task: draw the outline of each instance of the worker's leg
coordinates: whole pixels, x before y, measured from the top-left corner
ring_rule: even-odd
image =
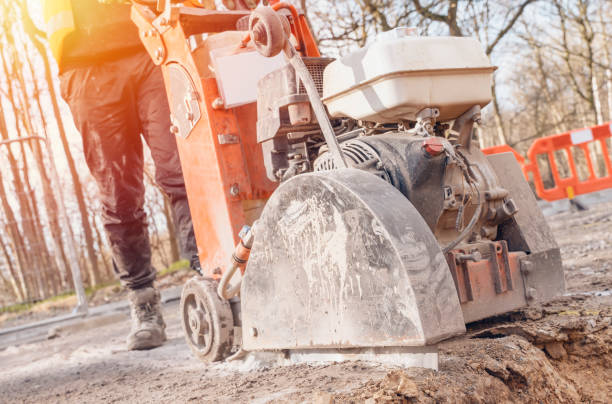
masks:
[[[112,251],[114,268],[123,284],[130,289],[129,295],[132,323],[131,331],[127,339],[128,349],[149,349],[159,346],[166,340],[165,325],[161,313],[160,294],[153,286],[155,272],[151,265],[151,253],[144,209],[143,156],[139,122],[136,111],[133,87],[127,69],[130,63],[130,58],[87,68],[71,70],[61,76],[62,93],[72,111],[75,123],[82,135],[85,158],[89,168],[98,185],[102,206],[102,218]]]
[[[138,121],[135,117],[134,103],[126,89],[128,82],[118,63],[114,62],[92,67],[71,70],[61,75],[62,94],[70,106],[75,123],[82,136],[85,159],[92,175],[97,182],[102,208],[102,219],[112,251],[114,268],[123,284],[132,289],[151,285],[155,277],[155,272],[151,266],[151,254],[145,213],[143,209],[144,199],[143,170],[143,154]]]
[[[169,197],[173,208],[175,222],[183,258],[191,259],[193,255],[197,254],[197,250],[187,196],[175,137],[170,131],[170,113],[162,74],[160,69],[151,62],[149,55],[143,52],[140,57],[140,62],[135,66],[137,77],[137,104],[143,135],[150,149],[155,164],[156,174],[156,181]]]

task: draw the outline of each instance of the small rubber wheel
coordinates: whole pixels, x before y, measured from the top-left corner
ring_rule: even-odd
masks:
[[[182,325],[187,343],[194,354],[201,360],[208,363],[222,360],[230,355],[233,344],[233,316],[229,302],[220,298],[216,293],[217,285],[216,281],[200,277],[194,277],[185,284],[182,292],[180,304],[180,313],[182,317]]]
[[[252,11],[249,21],[249,30],[250,36],[258,52],[264,56],[269,57],[275,56],[283,50],[287,37],[285,32],[285,28],[280,16],[270,7],[262,7]]]

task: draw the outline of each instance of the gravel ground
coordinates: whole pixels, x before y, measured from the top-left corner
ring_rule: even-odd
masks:
[[[127,320],[79,331],[60,330],[55,339],[0,350],[0,402],[203,402],[311,402],[315,403],[460,402],[528,402],[541,403],[608,402],[612,394],[612,326],[612,203],[600,204],[585,212],[567,212],[548,218],[562,250],[567,287],[567,294],[541,307],[534,307],[468,326],[467,335],[440,344],[440,368],[437,372],[424,369],[404,369],[359,362],[349,362],[320,365],[283,365],[250,359],[245,362],[204,365],[193,357],[183,340],[176,302],[164,306],[169,340],[163,347],[151,351],[127,352],[123,341],[129,327]]]

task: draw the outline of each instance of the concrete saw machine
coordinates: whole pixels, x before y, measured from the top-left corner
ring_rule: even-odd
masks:
[[[320,55],[303,15],[290,4],[271,1],[268,8],[253,2],[233,3],[235,10],[215,10],[193,1],[188,5],[166,1],[159,7],[134,2],[131,15],[154,62],[162,67],[191,208],[200,261],[199,274],[185,284],[180,307],[187,342],[197,357],[208,362],[241,357],[248,352],[274,351],[297,361],[361,359],[437,368],[436,342],[464,333],[466,324],[549,299],[563,292],[564,282],[559,250],[515,158],[509,152],[485,157],[474,140],[483,107],[490,103],[492,68],[477,39],[454,37],[419,37],[410,29],[397,29],[380,35],[370,45],[334,60]]]

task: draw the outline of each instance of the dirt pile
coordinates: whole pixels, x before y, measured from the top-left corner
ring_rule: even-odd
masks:
[[[612,311],[608,299],[588,299],[579,297],[559,299],[545,307],[516,312],[504,317],[472,325],[467,336],[441,344],[440,371],[436,372],[421,369],[395,370],[389,372],[384,379],[369,382],[364,386],[351,392],[330,397],[333,403],[350,403],[354,402],[379,403],[427,402],[470,403],[529,402],[538,403],[565,403],[594,402],[607,403],[612,392],[612,354]]]
[[[544,353],[516,335],[493,340],[460,342],[459,346],[451,348],[453,356],[442,359],[439,373],[420,369],[398,370],[391,371],[384,379],[376,382],[370,382],[362,388],[347,394],[334,397],[334,403],[365,402],[371,403],[402,402],[491,403],[528,401],[539,402],[574,403],[579,401],[579,395],[574,386],[560,375],[546,358]]]

